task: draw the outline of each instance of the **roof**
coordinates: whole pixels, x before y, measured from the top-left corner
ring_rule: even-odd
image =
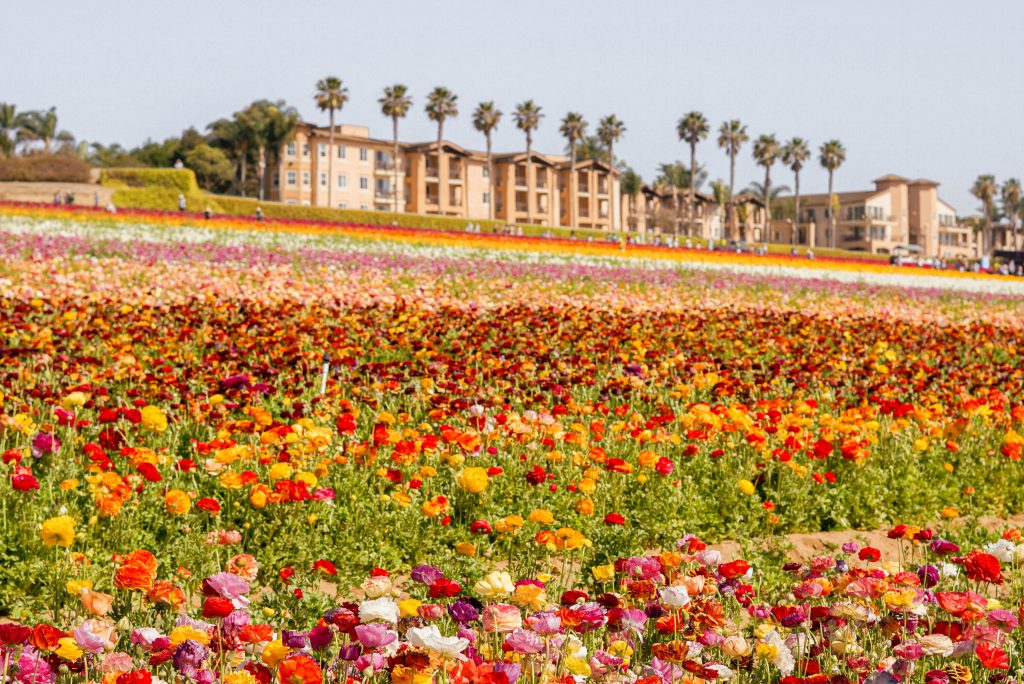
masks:
[[[923,185],[927,186],[938,187],[941,183],[927,179],[921,178],[913,180],[908,184],[913,186],[918,185]]]
[[[470,156],[470,152],[464,148],[448,140],[442,140],[441,145],[446,151],[453,152],[462,156]],[[437,148],[438,142],[436,141],[410,144],[405,145],[405,148],[410,151],[429,151]]]
[[[494,161],[502,163],[517,163],[526,160],[527,155],[525,151],[523,152],[499,154],[494,156]],[[531,153],[531,160],[535,163],[540,163],[549,166],[553,166],[556,164],[551,159],[540,153],[533,151]]]
[[[872,182],[876,183],[883,182],[901,182],[908,183],[910,179],[894,174],[887,174],[879,178],[874,179]]]
[[[592,167],[598,167],[607,172],[612,173],[619,173],[608,164],[600,160],[592,159],[585,159],[587,160],[578,161],[575,165],[577,169]],[[565,159],[558,162],[559,167],[567,169],[571,168],[571,163],[569,159]]]
[[[873,190],[868,191],[842,192],[832,194],[836,195],[841,203],[848,202],[856,202],[865,200],[883,193],[885,191]],[[801,194],[801,203],[827,203],[829,197],[828,193],[818,193],[814,194]],[[794,195],[786,195],[777,199],[793,199]]]
[[[735,200],[746,203],[752,203],[757,204],[763,207],[764,205],[764,200],[756,195],[752,193],[740,193],[735,196]]]

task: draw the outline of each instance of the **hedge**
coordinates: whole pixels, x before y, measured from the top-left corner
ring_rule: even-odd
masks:
[[[109,168],[101,171],[100,176],[101,185],[118,188],[161,188],[175,191],[180,194],[199,194],[199,189],[193,170],[187,169],[144,168]]]
[[[90,165],[72,154],[60,153],[52,155],[37,154],[0,160],[0,181],[29,182],[63,182],[86,183],[90,181]]]

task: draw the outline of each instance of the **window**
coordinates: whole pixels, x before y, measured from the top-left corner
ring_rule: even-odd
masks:
[[[319,152],[319,156],[324,159],[327,155],[327,145],[322,143],[318,145]]]
[[[273,184],[275,187],[279,186],[280,182],[280,174],[277,170],[273,174]]]
[[[296,146],[294,142],[286,144],[286,154],[290,157],[294,157],[296,153]]]
[[[347,188],[347,176],[343,174],[337,177],[338,188]]]
[[[359,151],[359,157],[360,161],[367,161],[368,159],[368,152],[367,148],[360,148]]]
[[[346,159],[346,149],[344,145],[337,145],[337,159]]]
[[[326,187],[328,183],[328,177],[326,172],[321,172],[320,175],[320,186],[322,187]]]
[[[291,199],[293,200],[287,200],[285,204],[293,206],[297,204],[296,200]]]
[[[488,192],[484,192],[483,195],[483,204],[488,205],[490,204],[490,193]]]
[[[360,207],[361,210],[369,210],[369,205],[365,204],[361,204]]]
[[[490,178],[490,171],[489,167],[485,165],[483,168],[483,177],[486,178]]]
[[[348,205],[347,202],[340,202],[339,204],[339,208],[342,209],[347,209]]]
[[[308,187],[310,184],[310,173],[305,171],[303,172],[302,173],[302,185]]]
[[[311,204],[309,200],[302,200],[301,205],[304,206],[310,206],[310,204]]]
[[[304,157],[308,157],[309,155],[309,144],[307,143],[303,143],[302,148],[302,156]]]
[[[363,175],[360,179],[360,190],[369,190],[369,178]]]
[[[295,171],[288,171],[286,176],[287,180],[287,184],[290,186],[295,186],[297,181],[297,175]]]

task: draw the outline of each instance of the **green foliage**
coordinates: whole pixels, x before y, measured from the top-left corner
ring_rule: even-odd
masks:
[[[179,193],[198,193],[199,189],[195,174],[191,169],[133,168],[115,168],[103,170],[100,175],[101,186],[117,188],[157,188],[173,190]]]
[[[215,192],[226,190],[231,184],[234,173],[233,166],[227,155],[221,150],[203,143],[190,150],[186,155],[184,160],[187,167],[195,172],[197,182],[203,189]]]
[[[35,154],[27,156],[0,159],[0,181],[37,182],[69,182],[84,183],[89,182],[91,168],[88,163],[71,154],[62,153],[57,155]]]

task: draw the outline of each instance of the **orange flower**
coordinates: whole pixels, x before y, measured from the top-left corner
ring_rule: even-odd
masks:
[[[171,582],[166,580],[159,580],[154,582],[152,587],[147,594],[147,599],[154,604],[160,604],[169,606],[173,608],[181,608],[185,603],[185,596],[183,590]]]
[[[168,491],[164,498],[165,505],[168,512],[173,515],[183,515],[189,512],[191,508],[191,499],[187,493],[180,489],[173,489]]]
[[[153,586],[156,575],[157,561],[153,554],[145,550],[138,550],[132,552],[125,557],[121,565],[115,574],[114,582],[116,587],[120,589],[149,591]]]
[[[89,588],[83,588],[80,593],[80,597],[83,607],[88,611],[99,617],[107,616],[112,606],[113,596],[100,592],[96,592]]]
[[[289,657],[280,664],[278,671],[278,679],[281,684],[322,684],[322,673],[320,667],[309,657],[300,654]]]

